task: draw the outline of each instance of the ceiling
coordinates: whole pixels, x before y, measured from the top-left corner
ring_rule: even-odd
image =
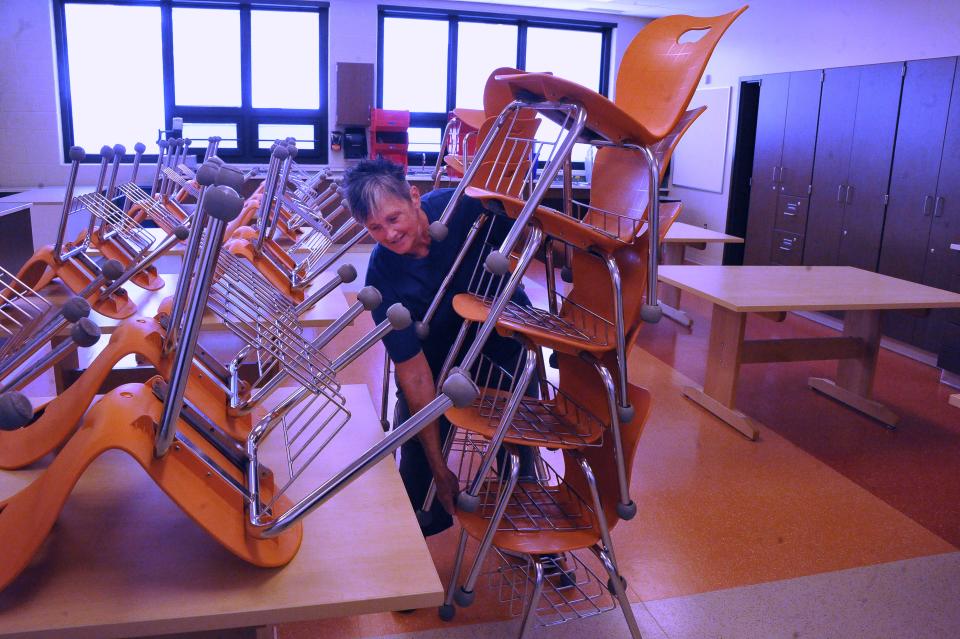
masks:
[[[743,4],[743,0],[480,0],[487,4],[506,5],[518,7],[530,7],[601,13],[607,13],[615,16],[656,17],[675,14],[702,15],[718,15],[732,10]],[[477,2],[477,0],[451,0],[457,2]]]

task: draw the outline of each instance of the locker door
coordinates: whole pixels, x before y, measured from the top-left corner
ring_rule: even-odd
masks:
[[[769,260],[777,198],[779,192],[777,180],[784,137],[784,124],[789,84],[789,74],[774,74],[762,77],[757,118],[757,128],[745,246],[744,264],[768,264]]]
[[[844,212],[839,263],[875,272],[879,258],[881,237],[886,209],[885,198],[888,191],[897,125],[903,76],[903,63],[862,66],[848,180],[849,188],[845,193],[846,204]]]
[[[836,265],[837,261],[843,218],[844,189],[848,172],[856,112],[860,67],[826,69],[823,84],[812,182],[813,186],[810,198],[803,263],[807,265]]]

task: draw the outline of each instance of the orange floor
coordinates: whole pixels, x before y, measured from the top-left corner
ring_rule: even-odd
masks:
[[[640,507],[637,518],[614,529],[614,542],[632,601],[647,602],[952,552],[960,541],[959,515],[956,507],[960,411],[946,405],[949,389],[938,385],[936,370],[885,350],[880,361],[876,396],[904,417],[899,430],[891,433],[874,422],[806,388],[805,379],[812,374],[830,376],[834,368],[828,362],[745,366],[737,406],[762,423],[759,442],[751,442],[680,395],[683,385],[702,382],[709,325],[709,305],[685,295],[682,306],[696,321],[692,332],[666,321],[644,331],[628,365],[631,382],[649,387],[656,402],[637,454],[631,490]],[[369,637],[452,627],[439,620],[434,609],[406,615],[388,613],[282,625],[278,635],[287,639],[313,637]],[[792,315],[782,324],[750,318],[748,336],[829,334],[831,330]],[[458,611],[454,626],[509,618],[493,590],[478,588],[477,604]],[[353,367],[345,382],[366,382],[377,405],[383,353],[378,349]],[[427,540],[442,580],[449,578],[456,540],[455,529]]]
[[[873,421],[806,388],[810,375],[832,376],[833,363],[762,364],[743,367],[737,407],[761,423],[760,440],[752,443],[681,395],[683,385],[703,382],[710,318],[710,305],[686,294],[680,306],[695,319],[692,332],[668,321],[644,328],[628,364],[631,382],[650,388],[655,403],[635,460],[631,492],[640,509],[637,518],[614,529],[615,546],[631,600],[649,605],[758,585],[920,558],[944,557],[960,544],[960,410],[946,404],[951,389],[939,384],[937,370],[888,351],[881,352],[875,395],[903,418],[897,431],[887,431]],[[460,610],[449,625],[439,620],[434,608],[407,614],[387,613],[285,624],[277,632],[284,639],[373,637],[434,630],[431,638],[467,625],[509,619],[509,611],[498,603],[496,591],[480,586],[474,606]],[[747,329],[749,338],[831,335],[832,330],[791,314],[783,324],[751,317]],[[378,345],[342,373],[343,384],[365,383],[379,410],[384,350]],[[457,532],[452,530],[427,540],[442,581],[450,577]],[[330,347],[338,352],[373,326],[365,315]],[[489,625],[456,636],[490,636]],[[218,339],[204,345],[216,353],[218,347],[232,350]],[[576,623],[571,631],[546,630],[547,637],[576,631]],[[705,622],[713,637],[716,619]],[[703,636],[683,631],[670,637]],[[539,292],[535,283],[529,288],[533,297]]]

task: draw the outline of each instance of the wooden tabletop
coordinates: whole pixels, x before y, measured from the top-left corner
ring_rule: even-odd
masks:
[[[54,204],[58,203],[62,204],[66,194],[66,186],[54,186],[27,190],[0,198],[0,202],[6,203],[10,202],[15,203]],[[95,187],[77,185],[74,190],[74,196],[92,192]]]
[[[679,222],[674,222],[668,230],[664,238],[664,243],[743,243],[744,239],[742,238],[711,230],[702,227]]]
[[[305,328],[320,328],[328,326],[348,309],[349,304],[339,287],[331,292],[307,312],[300,316],[301,325]],[[155,291],[148,291],[128,282],[124,287],[138,308],[137,315],[155,317],[160,304],[164,299],[173,295],[176,289],[177,274],[160,274],[166,284],[162,289]],[[90,318],[100,326],[102,333],[110,335],[123,320],[114,319],[92,312]],[[55,303],[66,299],[67,293],[65,287],[58,283],[41,292],[45,297]],[[208,311],[204,315],[201,327],[206,330],[228,330],[221,320]],[[307,296],[313,290],[329,281],[336,274],[332,272],[320,274],[306,292]]]
[[[22,211],[30,207],[30,203],[8,202],[0,201],[0,218],[4,217],[4,216]]]
[[[817,266],[671,266],[660,266],[658,273],[660,280],[737,312],[855,310],[960,307],[960,295],[950,292],[851,267]]]
[[[442,602],[442,587],[392,458],[387,458],[306,518],[303,545],[293,561],[283,569],[260,569],[244,563],[223,549],[177,508],[132,459],[115,450],[94,461],[73,491],[43,550],[28,569],[0,594],[0,636],[95,638],[124,637],[255,626],[326,617],[435,606]],[[353,418],[308,472],[323,479],[340,470],[344,462],[383,437],[366,385],[344,386]],[[0,496],[7,496],[30,482],[40,469],[0,472]]]

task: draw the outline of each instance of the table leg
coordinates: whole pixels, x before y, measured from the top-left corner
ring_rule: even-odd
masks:
[[[686,328],[692,328],[693,321],[688,315],[679,309],[680,289],[661,282],[658,286],[658,296],[664,316]],[[661,243],[662,263],[666,265],[679,265],[683,263],[685,248],[683,243]]]
[[[729,310],[719,305],[714,305],[712,314],[711,327],[705,383],[703,388],[691,386],[685,387],[683,391],[684,395],[691,399],[752,440],[757,440],[758,430],[750,418],[734,408],[738,375],[740,366],[747,314]]]
[[[884,405],[870,398],[877,365],[881,333],[880,310],[875,310],[845,311],[843,336],[861,339],[865,346],[863,355],[857,358],[839,360],[836,382],[823,378],[811,378],[807,381],[810,387],[878,420],[888,428],[894,428],[900,418]]]
[[[277,639],[278,634],[277,630],[277,626],[264,626],[256,628],[256,639]]]

